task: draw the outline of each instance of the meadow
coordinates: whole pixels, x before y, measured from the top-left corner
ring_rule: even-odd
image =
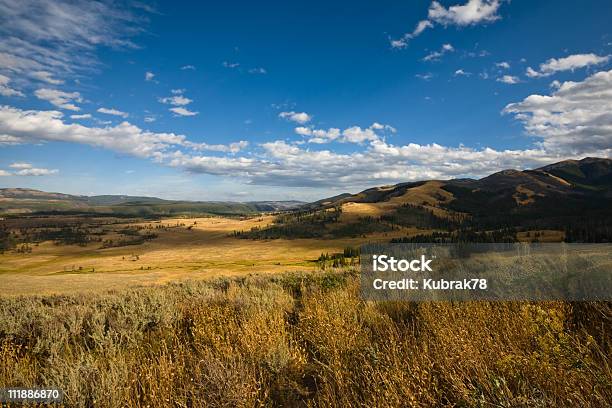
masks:
[[[211,216],[152,219],[123,217],[21,217],[3,221],[10,238],[23,242],[0,255],[0,387],[54,386],[65,390],[65,407],[274,407],[373,407],[517,407],[567,406],[598,407],[612,406],[612,372],[610,367],[612,322],[612,304],[601,302],[375,302],[362,300],[353,250],[361,244],[431,234],[434,230],[399,225],[363,235],[359,229],[334,227],[345,235],[333,238],[267,238],[257,235],[273,223],[273,216]],[[355,222],[359,207],[340,213],[340,220]],[[538,238],[559,236],[558,231],[538,231]],[[284,231],[303,233],[304,229],[294,229],[290,218]],[[318,219],[306,218],[307,225],[317,225]],[[256,232],[253,238],[238,232]]]
[[[322,253],[342,252],[345,247],[358,246],[365,240],[361,237],[324,240],[318,239],[291,239],[261,240],[239,239],[231,235],[236,231],[247,231],[255,227],[264,227],[272,223],[272,214],[253,217],[224,217],[214,216],[191,218],[165,218],[156,220],[78,217],[30,218],[8,219],[3,222],[5,227],[17,234],[29,234],[35,237],[37,232],[51,230],[81,231],[88,238],[79,243],[67,243],[56,239],[16,246],[0,255],[0,295],[92,292],[135,285],[158,284],[184,279],[208,279],[221,276],[241,276],[258,273],[263,274],[317,270],[316,261]],[[370,235],[369,240],[387,240],[393,237],[412,233],[417,228],[405,228],[399,231]],[[156,235],[151,239],[139,239],[148,234]],[[137,237],[136,245],[129,244]]]
[[[419,407],[455,406],[472,407],[603,407],[612,405],[612,373],[610,368],[612,321],[612,305],[604,303],[526,302],[364,302],[359,295],[359,282],[355,272],[348,269],[316,273],[272,275],[185,282],[88,294],[14,297],[0,297],[0,387],[44,385],[61,387],[65,392],[65,407],[198,407],[308,406]]]

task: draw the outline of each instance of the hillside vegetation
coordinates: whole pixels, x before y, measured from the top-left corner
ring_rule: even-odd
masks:
[[[277,217],[275,223],[268,228],[243,232],[242,237],[259,239],[280,238],[300,238],[310,236],[329,238],[365,236],[370,233],[395,231],[408,226],[422,229],[420,240],[429,241],[427,237],[437,234],[435,241],[457,241],[480,234],[478,242],[494,242],[499,239],[505,241],[522,239],[543,230],[558,231],[556,239],[571,242],[612,242],[612,159],[586,158],[582,160],[565,161],[533,170],[505,170],[478,180],[467,179],[425,181],[372,188],[353,195],[342,195],[305,205],[299,211]]]

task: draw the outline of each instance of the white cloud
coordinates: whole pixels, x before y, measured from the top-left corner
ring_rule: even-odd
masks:
[[[467,72],[462,69],[459,69],[454,72],[454,76],[471,76],[471,73],[469,72]]]
[[[423,80],[428,81],[433,78],[433,74],[431,72],[427,72],[427,73],[420,74],[416,74],[415,77],[416,77]]]
[[[527,67],[526,71],[526,75],[531,78],[534,78],[540,76],[540,73],[539,73],[531,67]]]
[[[247,141],[241,141],[237,142],[234,142],[227,145],[222,144],[218,144],[196,143],[186,142],[185,145],[191,149],[198,151],[203,151],[203,150],[235,154],[248,147],[250,143]]]
[[[307,123],[312,120],[311,116],[305,112],[300,112],[290,111],[288,112],[280,112],[278,116],[281,118],[301,124],[303,124]]]
[[[63,84],[64,82],[65,81],[54,78],[52,73],[45,71],[36,71],[31,74],[31,76],[41,81],[46,82],[50,84],[57,85]]]
[[[11,164],[10,163],[9,167],[15,169],[30,169],[33,167],[32,164],[25,162],[15,162]]]
[[[145,81],[152,81],[154,79],[155,75],[153,72],[148,71],[146,72],[145,73]]]
[[[10,79],[10,78],[4,75],[0,74],[0,95],[9,97],[12,96],[18,96],[22,97],[25,96],[21,91],[13,89],[8,85],[11,80]]]
[[[158,98],[159,102],[166,104],[170,104],[176,106],[182,106],[190,104],[190,103],[194,101],[180,94],[169,97]]]
[[[73,119],[88,119],[92,118],[92,115],[90,114],[73,114],[75,115],[70,115],[70,118]]]
[[[336,188],[354,188],[403,181],[485,175],[505,168],[534,167],[549,163],[556,158],[539,149],[527,150],[512,150],[498,151],[488,148],[478,150],[465,147],[447,147],[435,144],[421,145],[411,143],[407,145],[399,146],[392,145],[380,140],[371,141],[364,151],[346,154],[341,154],[328,150],[314,150],[304,149],[281,140],[261,144],[265,153],[263,157],[218,157],[176,154],[169,159],[169,164],[192,172],[235,177],[245,180],[252,184],[303,187],[332,186]]]
[[[515,84],[520,83],[520,79],[516,76],[508,75],[503,75],[503,76],[496,79],[496,81],[508,84]]]
[[[423,61],[436,61],[440,59],[444,54],[454,51],[454,47],[450,44],[443,44],[439,51],[434,51],[430,53],[423,58]]]
[[[14,72],[53,84],[59,84],[57,77],[62,78],[80,71],[90,71],[98,66],[98,60],[95,52],[97,47],[102,46],[117,48],[134,47],[129,38],[140,32],[140,26],[145,20],[141,9],[138,17],[127,8],[123,8],[116,2],[110,2],[79,0],[63,0],[47,1],[31,0],[9,1],[0,1],[0,68]]]
[[[396,132],[395,127],[374,122],[370,127],[363,129],[358,126],[353,126],[343,130],[336,128],[322,129],[318,129],[306,127],[297,127],[294,129],[295,133],[308,138],[307,142],[314,144],[323,144],[335,141],[342,143],[351,143],[362,144],[371,141],[380,140],[381,137],[376,132],[381,132],[388,131],[392,133]]]
[[[240,64],[236,62],[232,62],[224,61],[222,64],[224,67],[232,69],[237,68],[241,65]]]
[[[496,67],[503,69],[508,69],[510,68],[510,64],[508,62],[504,61],[494,64],[496,65]]]
[[[371,129],[378,130],[387,130],[393,133],[396,133],[397,131],[395,128],[389,125],[381,124],[377,122],[374,122],[370,127]]]
[[[105,148],[116,152],[129,154],[140,157],[156,157],[171,147],[184,144],[185,140],[184,136],[171,133],[156,133],[144,130],[127,122],[123,122],[113,127],[88,127],[78,123],[67,124],[62,120],[63,114],[58,111],[23,110],[7,106],[0,106],[0,135],[10,136],[13,143],[32,143],[44,141],[56,141],[71,142]]]
[[[465,5],[457,5],[446,8],[436,1],[432,2],[428,12],[428,19],[437,23],[445,25],[452,25],[465,26],[491,22],[499,19],[501,17],[497,14],[500,4],[500,0],[469,0]]]
[[[198,114],[200,112],[191,111],[185,107],[194,101],[186,97],[182,94],[186,91],[183,89],[172,89],[171,92],[173,96],[158,98],[159,102],[166,104],[173,105],[173,107],[168,110],[173,112],[175,116],[193,116]]]
[[[595,73],[580,82],[569,81],[557,84],[550,95],[530,95],[521,102],[509,104],[505,107],[504,112],[512,114],[523,123],[528,133],[541,139],[541,144],[547,151],[569,153],[579,155],[605,155],[605,151],[610,152],[612,145],[612,91],[612,70]]]
[[[112,108],[107,108],[103,107],[96,110],[100,113],[116,116],[119,116],[123,118],[127,118],[129,115],[128,113]]]
[[[463,26],[474,25],[493,22],[501,18],[498,14],[498,10],[501,4],[501,0],[469,0],[463,5],[456,5],[446,8],[436,1],[432,2],[428,10],[428,18],[424,20],[419,21],[413,31],[405,34],[398,39],[390,40],[392,48],[405,48],[410,40],[418,36],[428,28],[432,28],[435,23],[446,26],[450,25]]]
[[[539,66],[539,72],[530,67],[527,68],[526,73],[527,76],[532,78],[552,75],[557,72],[571,70],[571,71],[582,68],[594,65],[598,65],[606,63],[610,60],[610,56],[599,56],[590,52],[589,54],[576,54],[561,58],[556,59],[552,58]]]
[[[196,67],[193,65],[185,65],[180,68],[182,70],[196,70]]]
[[[146,115],[143,120],[145,121],[143,122],[150,123],[155,122],[157,120],[156,116],[152,115]]]
[[[20,176],[41,176],[50,175],[58,173],[58,169],[35,168],[31,163],[23,162],[15,162],[9,165],[9,167],[16,170],[16,171],[12,173],[0,169],[0,175],[7,176],[13,175]]]
[[[17,145],[22,143],[21,139],[17,137],[5,134],[0,134],[0,147],[5,146]]]
[[[305,127],[296,127],[294,130],[296,134],[304,136],[308,136],[312,135],[312,129]]]
[[[367,141],[372,141],[379,140],[379,136],[376,134],[372,128],[368,128],[364,129],[358,126],[354,126],[346,129],[342,132],[342,136],[345,141],[352,143],[357,143],[361,144]]]
[[[20,170],[13,174],[20,176],[44,176],[56,174],[60,171],[56,169],[36,168],[28,168],[26,169]]]
[[[193,111],[191,111],[183,107],[175,107],[168,109],[173,113],[178,116],[194,116],[198,114],[199,114],[199,112]]]
[[[51,89],[43,88],[41,89],[37,89],[34,93],[37,98],[48,101],[54,106],[68,110],[74,111],[78,111],[81,109],[73,103],[75,102],[79,103],[83,101],[79,92],[65,92],[57,90]]]

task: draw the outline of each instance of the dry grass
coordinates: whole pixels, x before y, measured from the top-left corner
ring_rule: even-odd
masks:
[[[66,390],[66,406],[139,407],[180,407],[197,406],[230,407],[277,406],[373,407],[400,406],[431,407],[441,406],[490,407],[542,406],[597,407],[612,406],[612,375],[610,369],[611,304],[550,302],[378,303],[361,301],[358,280],[351,272],[341,273],[272,276],[226,279],[209,282],[198,281],[101,293],[94,295],[0,298],[0,387],[41,385],[58,386]]]
[[[424,232],[415,228],[406,228],[388,233],[370,234],[367,239],[359,238],[333,239],[256,240],[240,239],[230,236],[233,231],[243,230],[247,231],[256,226],[265,226],[272,223],[272,215],[244,219],[219,217],[166,219],[159,222],[141,222],[111,225],[114,230],[147,225],[184,226],[173,228],[152,230],[160,237],[140,245],[100,249],[100,243],[90,244],[84,247],[73,245],[56,245],[49,241],[33,247],[31,253],[8,252],[0,255],[0,294],[6,295],[25,294],[58,294],[123,288],[131,285],[156,284],[185,279],[209,279],[222,276],[243,276],[256,273],[263,274],[317,270],[316,259],[323,253],[341,252],[346,247],[357,247],[365,242],[388,241],[392,238]],[[114,233],[103,238],[117,238]]]
[[[451,202],[454,198],[452,194],[442,188],[443,183],[438,181],[428,181],[419,186],[408,189],[404,194],[385,201],[370,203],[349,202],[342,204],[342,214],[340,218],[340,222],[352,222],[359,218],[368,216],[376,218],[386,214],[390,214],[399,207],[407,204],[421,207],[428,210],[432,211],[436,216],[444,218],[449,216],[450,212],[439,205]],[[379,190],[384,190],[384,188],[379,188]]]

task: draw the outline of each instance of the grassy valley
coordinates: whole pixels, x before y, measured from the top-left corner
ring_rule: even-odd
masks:
[[[612,405],[611,339],[612,311],[609,302],[375,302],[363,300],[359,293],[359,246],[365,243],[414,242],[611,242],[612,208],[609,159],[587,159],[556,164],[531,171],[504,171],[479,180],[423,181],[369,189],[357,194],[345,194],[294,208],[298,203],[271,202],[258,203],[171,202],[153,198],[114,196],[82,197],[23,190],[2,190],[0,235],[0,387],[52,384],[65,389],[65,406],[138,407],[367,406],[388,407],[580,406],[599,407]]]

